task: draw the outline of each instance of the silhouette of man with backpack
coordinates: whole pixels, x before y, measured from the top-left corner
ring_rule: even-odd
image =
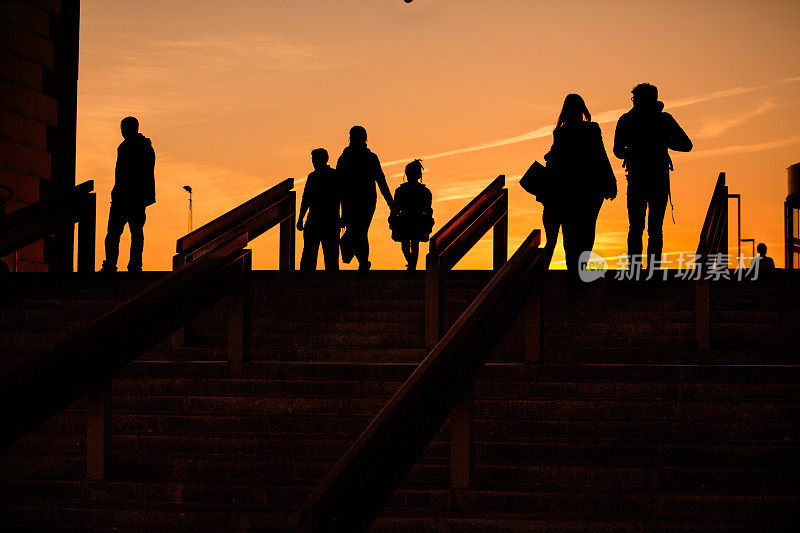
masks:
[[[135,117],[126,117],[121,122],[121,131],[124,141],[119,145],[115,173],[115,184],[111,192],[111,203],[105,247],[106,258],[102,266],[101,272],[116,272],[119,252],[119,240],[127,222],[131,235],[131,248],[127,271],[132,272],[142,272],[142,256],[144,240],[143,227],[146,219],[145,208],[155,203],[155,189],[154,176],[155,154],[150,139],[139,133],[139,123]]]
[[[622,116],[617,123],[613,149],[614,156],[623,160],[623,165],[626,169],[628,182],[627,201],[629,228],[627,243],[630,263],[638,261],[642,253],[642,238],[647,217],[648,243],[648,268],[653,267],[662,258],[663,240],[663,223],[667,202],[671,200],[669,174],[673,167],[668,150],[687,152],[692,149],[692,142],[671,115],[663,111],[664,104],[658,100],[657,87],[643,82],[632,89],[633,108]]]

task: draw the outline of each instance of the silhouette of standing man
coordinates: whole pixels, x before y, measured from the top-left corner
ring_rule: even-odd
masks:
[[[316,148],[311,153],[314,171],[309,174],[303,191],[300,210],[298,216],[297,229],[303,231],[304,245],[300,265],[301,270],[315,270],[320,244],[323,250],[325,271],[338,271],[339,223],[340,192],[335,170],[328,165],[329,155],[324,148]],[[303,218],[308,210],[309,214],[304,225]]]
[[[155,203],[155,190],[154,175],[155,155],[150,139],[138,132],[139,124],[135,117],[126,117],[121,122],[121,131],[124,141],[119,145],[115,173],[115,184],[111,192],[111,203],[105,247],[106,258],[103,263],[101,272],[116,272],[119,252],[119,242],[125,224],[128,224],[131,235],[131,244],[130,255],[127,271],[132,272],[142,272],[142,255],[144,240],[143,228],[146,218],[144,208]]]
[[[638,261],[642,253],[642,238],[647,213],[648,247],[648,268],[655,266],[656,262],[661,260],[663,245],[663,223],[667,202],[671,200],[669,175],[672,165],[668,150],[687,152],[692,149],[692,142],[670,114],[663,112],[664,104],[658,100],[657,87],[643,82],[632,89],[633,108],[620,118],[616,127],[613,152],[617,158],[623,159],[628,181],[627,204],[629,220],[629,229],[627,242],[629,262]]]
[[[342,237],[342,258],[345,263],[349,263],[353,254],[358,259],[360,272],[370,269],[368,232],[377,203],[376,182],[390,210],[392,208],[393,200],[378,158],[367,146],[367,131],[361,126],[355,125],[350,130],[350,144],[344,150],[337,162],[336,173],[343,188],[342,205],[342,219],[347,231]]]

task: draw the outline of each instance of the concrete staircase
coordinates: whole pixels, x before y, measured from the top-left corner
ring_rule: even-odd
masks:
[[[679,280],[646,284],[603,281],[576,289],[559,273],[550,273],[543,294],[543,361],[538,364],[524,364],[523,320],[515,319],[475,385],[473,483],[469,489],[450,489],[449,426],[444,426],[373,526],[374,531],[714,531],[793,530],[800,498],[800,367],[797,361],[800,278],[782,275],[761,283],[721,283],[712,285],[712,351],[700,354],[695,349],[694,284]],[[424,280],[401,272],[317,274],[253,272],[253,361],[237,367],[225,361],[225,301],[196,318],[187,334],[188,345],[175,347],[168,338],[123,370],[113,381],[113,478],[107,481],[85,480],[85,399],[59,414],[0,454],[0,525],[5,529],[68,528],[107,530],[296,530],[298,506],[424,357]],[[16,275],[0,280],[0,349],[3,372],[107,311],[161,274],[149,273],[142,276]],[[490,278],[489,272],[456,271],[445,285],[446,321],[452,322]]]

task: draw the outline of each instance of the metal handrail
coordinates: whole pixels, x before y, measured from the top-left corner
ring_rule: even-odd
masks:
[[[289,178],[178,239],[176,245],[176,254],[173,258],[173,268],[179,267],[196,259],[215,248],[215,242],[225,241],[236,235],[246,233],[251,241],[271,228],[280,224],[279,266],[280,270],[293,270],[295,261],[295,214],[296,194],[293,188],[293,179]]]
[[[95,251],[96,204],[96,195],[93,191],[95,181],[89,180],[74,187],[69,191],[51,196],[7,214],[0,221],[0,257],[7,255],[44,238],[51,234],[66,222],[78,225],[78,251],[77,264],[79,272],[90,272],[94,271]]]
[[[442,425],[458,401],[472,386],[476,376],[512,320],[540,287],[550,254],[540,248],[540,230],[534,230],[510,259],[497,273],[365,430],[345,455],[332,469],[301,506],[300,527],[306,533],[328,531],[365,531]]]
[[[725,183],[725,173],[721,172],[718,177],[709,205],[701,232],[696,253],[699,262],[705,263],[709,258],[727,251],[727,235],[728,213],[727,207],[728,189]]]
[[[442,328],[440,317],[442,313],[441,283],[443,276],[453,268],[457,263],[490,229],[494,228],[493,253],[493,267],[496,271],[505,263],[507,256],[508,214],[508,191],[504,188],[505,176],[500,175],[472,200],[434,235],[430,238],[429,251],[426,257],[426,325],[425,332],[426,346],[429,350],[438,342]]]

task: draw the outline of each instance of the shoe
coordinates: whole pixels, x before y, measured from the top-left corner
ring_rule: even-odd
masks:
[[[107,274],[111,273],[115,273],[117,271],[117,267],[109,265],[104,262],[101,268],[98,272],[101,273]]]
[[[364,263],[360,263],[358,269],[359,272],[365,272],[369,270],[371,266],[371,262],[369,261],[365,261]]]

